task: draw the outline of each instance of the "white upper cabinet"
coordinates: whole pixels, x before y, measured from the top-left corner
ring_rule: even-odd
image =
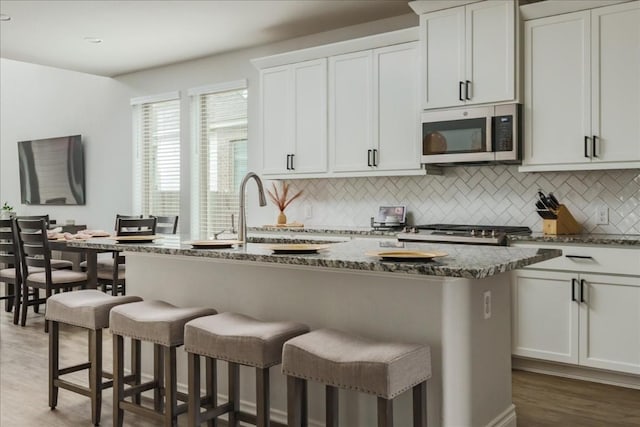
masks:
[[[368,175],[385,174],[424,174],[420,161],[418,78],[419,72],[417,64],[417,41],[370,50],[329,57],[329,127],[330,169],[338,175],[344,172]]]
[[[359,171],[366,169],[371,162],[372,153],[368,150],[372,150],[372,99],[373,95],[372,72],[372,51],[359,52],[336,56],[329,58],[329,92],[330,96],[329,107],[329,133],[331,170],[339,172]]]
[[[263,69],[260,74],[261,86],[261,123],[263,143],[263,174],[268,175],[318,173],[327,171],[327,145],[326,58],[284,66]]]
[[[525,100],[525,145],[522,171],[640,168],[640,2],[630,2],[601,8],[538,19],[525,22],[524,96]]]
[[[622,162],[633,161],[640,162],[640,2],[595,9],[591,12],[592,90],[591,118],[592,136],[596,136],[595,150],[591,153],[594,162]]]
[[[420,15],[420,32],[423,78],[423,109],[429,109],[474,104],[511,101],[515,99],[515,1],[490,0]]]
[[[376,170],[397,171],[421,171],[420,154],[420,124],[418,48],[418,42],[414,42],[377,49],[373,53],[374,108],[373,121],[374,128],[373,135],[374,139],[373,146],[375,157],[375,166]]]

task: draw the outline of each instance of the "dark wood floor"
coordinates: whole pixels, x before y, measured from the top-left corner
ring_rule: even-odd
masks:
[[[10,314],[0,310],[0,427],[29,427],[36,426],[61,427],[91,425],[89,399],[74,393],[60,391],[58,411],[49,411],[46,385],[47,371],[47,337],[43,331],[43,316],[31,313],[26,328],[12,325]],[[636,390],[518,371],[513,372],[513,399],[517,409],[518,427],[543,427],[547,426],[570,427],[640,427],[640,390]],[[63,344],[61,348],[62,366],[86,361],[86,334],[78,329],[63,327],[61,331]],[[102,426],[108,426],[112,423],[111,389],[104,392]],[[158,425],[141,419],[132,414],[127,414],[125,425],[141,427]],[[106,333],[104,339],[104,362],[107,367],[111,365],[111,355],[108,350],[111,345],[110,335]],[[180,425],[184,425],[186,417],[182,416]],[[87,380],[84,374],[81,380]]]

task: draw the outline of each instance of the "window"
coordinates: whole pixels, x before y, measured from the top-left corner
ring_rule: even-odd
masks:
[[[237,225],[240,183],[247,171],[247,90],[245,81],[241,81],[192,90],[197,132],[195,148],[197,163],[194,173],[195,187],[198,193],[195,199],[196,206],[193,217],[197,235],[201,238],[210,238],[215,233],[225,230],[231,231]]]
[[[133,99],[136,148],[135,158],[134,193],[136,211],[144,215],[179,215],[180,205],[180,101],[177,93],[154,97]]]

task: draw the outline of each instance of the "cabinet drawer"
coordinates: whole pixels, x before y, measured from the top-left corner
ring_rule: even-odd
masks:
[[[519,242],[511,246],[521,246],[562,249],[563,253],[561,257],[535,264],[526,268],[591,273],[627,275],[640,276],[640,248],[635,247],[625,248],[613,248],[598,246],[563,245],[549,244],[538,244],[535,242]]]

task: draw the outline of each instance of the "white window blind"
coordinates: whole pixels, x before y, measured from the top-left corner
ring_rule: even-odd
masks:
[[[247,88],[223,89],[195,95],[195,108],[197,116],[197,134],[196,149],[198,161],[197,192],[197,222],[198,234],[203,238],[211,238],[213,234],[225,230],[232,231],[232,214],[234,218],[234,226],[237,227],[239,199],[238,195],[240,183],[247,171]]]
[[[179,99],[172,99],[140,103],[134,106],[134,111],[137,130],[136,183],[136,204],[141,214],[161,216],[170,215],[179,215],[180,205],[180,103]]]

